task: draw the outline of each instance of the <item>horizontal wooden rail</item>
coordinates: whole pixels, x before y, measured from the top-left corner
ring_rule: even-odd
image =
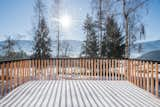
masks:
[[[111,81],[116,80],[127,80],[135,85],[136,85],[148,91],[157,96],[159,95],[159,77],[160,79],[159,70],[159,66],[157,62],[147,61],[138,60],[122,59],[116,59],[96,58],[53,58],[49,59],[35,59],[21,60],[9,61],[1,62],[0,67],[0,82],[1,87],[0,94],[3,96],[14,89],[15,88],[22,84],[27,82],[31,80],[48,80],[69,79],[73,79],[100,80],[107,80]]]

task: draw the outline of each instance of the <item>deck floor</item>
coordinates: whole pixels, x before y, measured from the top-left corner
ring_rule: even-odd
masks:
[[[126,81],[115,81],[83,80],[55,80],[51,81],[31,81],[24,84],[20,86],[11,92],[6,96],[0,100],[0,107],[153,107],[160,107],[160,100],[154,96],[147,92],[142,89],[139,88]]]

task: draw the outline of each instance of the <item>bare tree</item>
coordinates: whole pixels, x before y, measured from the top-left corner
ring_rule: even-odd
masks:
[[[125,56],[127,59],[130,55],[129,54],[129,44],[130,40],[129,42],[130,38],[129,31],[130,30],[129,28],[129,24],[130,22],[128,21],[133,21],[129,19],[131,18],[133,14],[138,14],[139,10],[143,8],[149,0],[117,0],[121,2],[122,6],[122,15],[124,20],[125,32]]]
[[[60,15],[61,1],[62,0],[53,0],[53,17],[54,21],[55,29],[57,33],[57,57],[59,57],[60,51],[60,22],[59,24]]]
[[[7,37],[7,38],[4,42],[4,43],[1,47],[1,48],[4,53],[4,58],[7,59],[15,58],[16,54],[14,48],[15,44],[16,46],[16,41],[15,40],[10,37],[12,36]]]
[[[70,52],[72,51],[72,47],[70,45],[67,41],[63,41],[65,42],[62,42],[61,47],[61,56],[64,57],[69,57]]]

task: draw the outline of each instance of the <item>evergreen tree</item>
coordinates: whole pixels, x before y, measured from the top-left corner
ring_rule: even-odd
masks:
[[[35,7],[38,18],[37,21],[38,19],[38,24],[36,28],[35,26],[35,30],[34,45],[33,50],[34,52],[33,57],[36,58],[47,58],[51,57],[51,40],[49,36],[48,37],[49,31],[49,29],[46,22],[43,11],[44,11],[44,5],[41,0],[37,0],[36,5]]]
[[[84,23],[84,24],[83,28],[84,26],[84,31],[86,35],[86,39],[83,43],[83,48],[82,46],[83,49],[82,54],[85,54],[85,56],[90,57],[96,57],[98,53],[98,46],[96,32],[94,28],[94,24],[92,20],[92,16],[91,18],[87,13],[86,19]]]
[[[16,54],[14,48],[15,44],[16,46],[16,41],[12,39],[11,39],[10,35],[4,42],[4,45],[2,47],[2,51],[4,51],[4,57],[7,61],[7,59],[15,58]]]
[[[121,33],[120,28],[119,29],[118,25],[113,16],[112,17],[108,17],[107,19],[106,28],[106,32],[103,38],[102,45],[102,55],[105,56],[109,57],[110,58],[119,58],[123,57],[124,51],[124,38]]]

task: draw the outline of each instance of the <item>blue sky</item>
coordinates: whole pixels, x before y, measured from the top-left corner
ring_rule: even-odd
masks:
[[[33,11],[34,0],[0,0],[0,40],[4,40],[9,35],[16,39],[32,39],[33,37],[32,29],[32,25],[34,17],[34,9]],[[61,32],[62,30],[64,32],[60,34],[63,36],[61,37],[62,39],[83,40],[84,38],[84,34],[82,30],[82,25],[87,12],[89,13],[91,12],[91,8],[89,2],[91,0],[63,0],[63,10],[69,14],[72,18],[74,20],[72,23],[72,27],[66,30],[66,29],[61,28]],[[144,14],[143,17],[144,22],[146,26],[146,40],[160,40],[160,11],[160,0],[150,0],[149,11],[148,15]],[[51,32],[50,35],[54,40],[54,36],[55,38],[54,32]],[[48,5],[52,5],[50,1],[51,0],[46,0],[44,1],[48,1]],[[48,13],[52,11],[51,7],[47,11],[49,12]],[[18,35],[23,35],[20,37],[16,35]]]

